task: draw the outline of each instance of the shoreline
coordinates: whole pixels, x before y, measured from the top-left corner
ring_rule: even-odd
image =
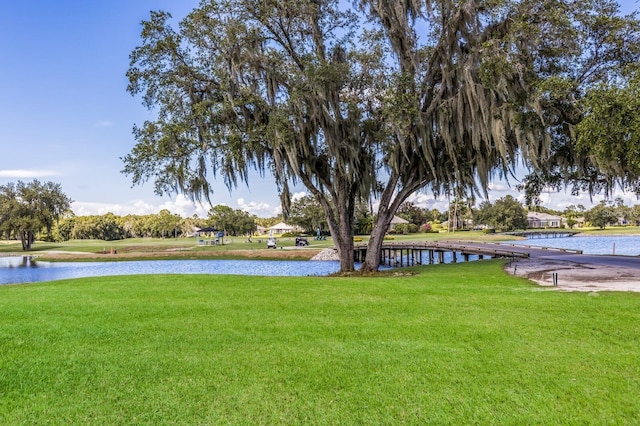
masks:
[[[540,288],[571,292],[586,292],[617,291],[640,292],[640,269],[616,266],[592,264],[588,262],[560,260],[555,260],[547,258],[528,258],[519,260],[511,264],[505,264],[504,271],[511,275],[527,279],[538,285]],[[554,275],[557,284],[554,286]]]

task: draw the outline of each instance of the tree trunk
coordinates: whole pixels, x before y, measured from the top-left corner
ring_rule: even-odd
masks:
[[[360,269],[361,272],[377,272],[380,264],[380,255],[384,237],[390,225],[394,212],[391,210],[380,208],[377,219],[372,230],[367,249],[365,259]]]
[[[378,212],[371,235],[366,253],[365,260],[360,269],[361,272],[377,272],[380,264],[381,249],[385,233],[389,228],[392,220],[401,203],[405,201],[409,195],[425,185],[423,181],[419,180],[415,180],[402,183],[402,187],[396,192],[400,177],[397,172],[392,172],[385,188],[381,195]]]
[[[353,231],[353,223],[348,212],[341,211],[339,214],[339,224],[336,224],[329,220],[329,227],[338,253],[340,264],[340,273],[346,273],[352,272],[355,270],[354,265],[354,254]]]
[[[23,230],[20,233],[21,242],[23,251],[27,251],[31,250],[33,241],[34,241],[35,237],[33,231]]]
[[[339,232],[341,233],[340,238],[340,242],[339,247],[337,244],[340,262],[340,272],[352,272],[355,270],[354,265],[354,249],[353,238],[350,231],[347,236],[347,233],[342,227]]]

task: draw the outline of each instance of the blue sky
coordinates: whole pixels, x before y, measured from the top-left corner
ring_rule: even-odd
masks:
[[[149,117],[139,98],[132,97],[126,90],[129,52],[140,43],[140,21],[148,19],[150,10],[168,10],[178,21],[198,4],[198,0],[30,0],[10,1],[2,1],[0,20],[0,184],[36,179],[60,183],[64,192],[74,200],[72,208],[78,215],[112,213],[121,214],[143,214],[156,212],[163,208],[187,217],[195,213],[205,217],[209,206],[194,205],[181,196],[161,197],[154,195],[152,183],[132,188],[130,178],[119,172],[124,167],[120,159],[130,151],[134,143],[131,131],[134,124],[140,124]],[[250,189],[243,185],[230,194],[221,182],[216,185],[212,202],[246,210],[262,217],[273,216],[280,211],[276,188],[272,181],[255,176],[251,178]],[[590,205],[588,196],[574,198],[564,193],[543,195],[550,207],[561,208],[568,203]],[[447,200],[435,200],[428,194],[417,194],[413,200],[423,207],[445,209]],[[514,191],[503,182],[495,182],[490,198],[495,199]],[[626,0],[621,2],[623,13],[639,8],[637,0]],[[629,203],[638,203],[634,197],[628,196]]]

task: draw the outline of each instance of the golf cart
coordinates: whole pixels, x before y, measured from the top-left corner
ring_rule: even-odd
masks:
[[[295,246],[308,246],[309,244],[307,238],[301,237],[296,237],[295,242]]]
[[[267,241],[267,246],[268,250],[270,248],[276,249],[277,247],[277,241],[275,237],[269,237]]]

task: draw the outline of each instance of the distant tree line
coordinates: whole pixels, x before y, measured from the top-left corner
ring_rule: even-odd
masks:
[[[101,215],[79,216],[71,215],[62,219],[56,229],[55,238],[61,241],[73,239],[99,239],[109,241],[130,238],[174,238],[192,236],[196,229],[207,228],[213,228],[231,236],[249,235],[256,231],[256,218],[245,211],[222,205],[211,207],[208,218],[201,218],[196,215],[184,218],[165,209],[156,214],[119,216],[111,213]]]

